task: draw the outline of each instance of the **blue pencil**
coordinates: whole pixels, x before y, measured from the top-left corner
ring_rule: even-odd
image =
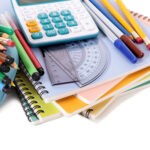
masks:
[[[93,5],[107,17],[114,25],[118,27],[118,29],[119,29],[125,34],[131,38],[133,41],[133,37],[121,24],[112,16],[101,6],[100,7],[100,3],[99,5],[95,0],[89,0]]]

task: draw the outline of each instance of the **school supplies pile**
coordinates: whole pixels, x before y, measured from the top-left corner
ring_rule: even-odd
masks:
[[[150,65],[149,56],[150,58],[149,45],[150,29],[145,22],[138,20],[133,14],[133,17],[123,3],[119,0],[103,0],[99,1],[91,0],[84,0],[82,5],[81,3],[70,8],[70,3],[65,5],[61,2],[53,2],[56,3],[53,10],[47,9],[51,7],[52,3],[38,3],[38,12],[36,7],[30,14],[29,8],[36,4],[36,1],[21,1],[23,2],[13,0],[13,4],[18,16],[23,15],[18,13],[21,9],[25,18],[26,25],[22,22],[18,21],[22,30],[21,31],[11,15],[7,12],[0,15],[0,22],[8,28],[12,28],[14,32],[11,36],[12,41],[14,41],[20,58],[20,65],[15,80],[16,89],[23,107],[28,118],[33,124],[37,124],[41,123],[64,116],[71,116],[77,114],[81,114],[86,117],[94,120],[98,116],[113,102],[117,95],[124,93],[128,93],[135,89],[138,89],[149,85]],[[83,29],[85,35],[91,33],[91,36],[85,36],[85,41],[78,38],[73,42],[62,44],[56,45],[56,42],[51,42],[57,39],[59,44],[61,39],[67,39],[72,42],[71,37],[73,38],[72,32],[79,32],[75,35],[80,35]],[[31,48],[30,46],[36,46],[35,42],[41,45],[42,41],[42,47]],[[92,34],[99,29],[101,33],[95,38],[96,34]],[[43,43],[45,39],[50,42],[49,47]],[[89,14],[93,17],[92,24],[89,23]],[[78,3],[78,0],[71,0],[75,3]],[[87,11],[84,16],[85,7]],[[40,6],[44,8],[39,10]],[[26,33],[30,32],[30,36]],[[32,44],[28,42],[32,40]],[[96,27],[95,23],[97,24],[98,28]]]

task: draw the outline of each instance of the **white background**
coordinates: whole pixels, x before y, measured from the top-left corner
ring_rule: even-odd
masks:
[[[78,115],[71,118],[63,118],[46,123],[38,126],[34,126],[29,123],[15,94],[11,93],[6,100],[2,106],[0,106],[0,149],[7,150],[25,150],[29,149],[40,150],[62,150],[60,149],[69,150],[79,150],[83,149],[89,150],[93,149],[94,150],[113,150],[111,149],[118,150],[150,150],[150,93],[150,89],[147,89],[129,98],[124,100],[120,98],[113,104],[101,118],[99,118],[99,122],[97,123],[92,122]],[[124,0],[130,10],[141,13],[145,15],[150,16],[150,1],[146,0],[139,1],[135,0]]]

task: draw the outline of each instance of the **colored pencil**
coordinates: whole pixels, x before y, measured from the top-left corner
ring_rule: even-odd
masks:
[[[7,51],[7,50],[4,46],[0,44],[0,51]]]
[[[97,12],[91,5],[89,1],[87,0],[84,1],[87,7],[88,11],[89,11],[96,22],[98,26],[106,35],[112,42],[117,49],[129,60],[133,63],[136,63],[137,62],[137,58],[135,56],[118,37],[117,39],[116,35],[101,21],[103,20],[101,20],[96,16]]]
[[[0,25],[0,32],[6,33],[10,35],[13,35],[14,34],[14,30],[10,27],[8,27]]]
[[[125,20],[116,10],[107,0],[101,0],[101,1],[111,13],[123,26],[127,29],[129,33],[131,33],[137,42],[137,43],[141,43],[144,41],[142,39],[133,29]]]
[[[128,37],[119,30],[114,24],[99,11],[89,0],[84,0],[85,3],[95,12],[96,12],[97,17],[103,22],[104,22],[104,23],[117,37],[121,39],[134,54],[136,57],[141,58],[145,55],[144,54],[132,41],[133,40],[128,39],[130,38]]]
[[[1,71],[0,74],[0,82],[1,82],[5,84],[10,84],[11,83],[11,79],[3,73]]]
[[[8,63],[6,64],[10,65],[14,62],[14,58],[13,58],[10,56],[2,52],[0,52],[0,61],[4,62],[2,63]]]
[[[94,0],[90,0],[91,3],[98,9],[100,10],[98,11],[101,11],[114,25],[118,27],[118,29],[120,29],[125,35],[129,36],[129,37],[132,41],[134,38],[133,37],[121,24],[111,15],[99,4]]]
[[[136,21],[130,13],[124,4],[121,0],[116,0],[116,1],[122,10],[125,15],[128,19],[129,21],[136,31],[144,41],[148,49],[150,50],[150,40],[149,39],[143,31]]]
[[[0,32],[0,36],[7,39],[9,38],[9,35],[5,33]]]
[[[15,33],[11,36],[11,37],[14,42],[15,40],[16,47],[18,51],[20,57],[26,67],[26,68],[34,81],[38,81],[40,79],[40,75],[39,73],[33,64],[26,52],[20,42]],[[8,27],[12,27],[11,26],[4,15],[2,14],[1,13],[0,18],[1,22]]]
[[[26,41],[23,35],[19,29],[16,25],[14,21],[13,21],[8,13],[5,13],[5,15],[7,18],[11,26],[14,30],[16,34],[16,35],[18,38],[20,42],[24,48],[26,52],[30,58],[37,70],[39,71],[40,75],[43,75],[44,74],[44,70],[36,57],[32,51],[30,47]]]
[[[0,38],[0,43],[3,45],[10,47],[14,47],[15,46],[15,42],[11,40],[1,37]]]

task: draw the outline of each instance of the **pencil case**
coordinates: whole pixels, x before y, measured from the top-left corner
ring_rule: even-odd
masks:
[[[13,57],[17,65],[18,65],[19,61],[19,58],[18,53],[16,47],[10,48],[11,47],[7,47],[7,51],[8,50],[6,53],[10,56]],[[11,67],[9,73],[6,73],[7,77],[8,76],[13,82],[16,75],[17,70],[12,68]],[[2,92],[0,92],[0,104],[2,104],[6,98],[7,94]]]

